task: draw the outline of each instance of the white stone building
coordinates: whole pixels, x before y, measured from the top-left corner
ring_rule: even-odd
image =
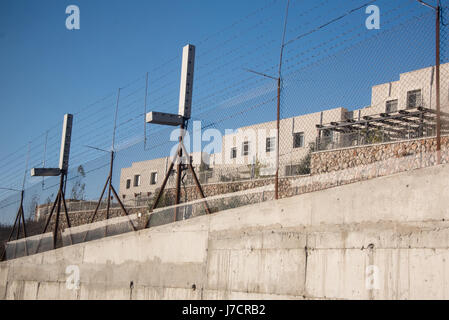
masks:
[[[299,174],[298,167],[317,141],[318,135],[317,125],[327,124],[352,119],[356,120],[364,117],[386,113],[393,114],[403,110],[420,107],[435,109],[436,102],[435,75],[435,67],[430,67],[401,74],[398,81],[372,86],[371,106],[350,111],[342,107],[280,120],[280,176]],[[275,169],[276,141],[276,122],[273,121],[240,128],[233,134],[223,135],[221,143],[221,151],[212,153],[196,153],[192,155],[199,178],[202,184],[223,182],[242,179],[260,178],[274,175]],[[162,182],[170,165],[170,158],[162,158],[135,163],[129,168],[123,168],[121,172],[120,187],[120,194],[125,201],[139,197],[151,197]],[[441,68],[441,108],[443,112],[449,112],[449,64],[443,64]],[[331,142],[339,139],[338,134],[330,132],[324,132],[324,138]],[[174,187],[174,174],[172,174],[167,187]]]

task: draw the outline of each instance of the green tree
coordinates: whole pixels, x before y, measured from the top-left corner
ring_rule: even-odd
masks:
[[[382,131],[380,129],[376,128],[375,129],[369,130],[365,130],[366,140],[366,144],[375,144],[382,143],[384,140],[384,135]]]

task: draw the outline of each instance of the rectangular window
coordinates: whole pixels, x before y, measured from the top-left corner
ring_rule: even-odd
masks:
[[[323,136],[326,138],[332,139],[333,137],[333,131],[331,130],[324,130],[323,132]]]
[[[344,116],[346,121],[347,120],[353,120],[354,118],[354,111],[349,111],[344,113],[346,114]]]
[[[126,182],[126,189],[130,189],[131,185],[131,179],[127,179]]]
[[[250,143],[247,141],[242,144],[242,155],[244,156],[248,156],[250,151]]]
[[[304,133],[300,132],[302,133],[294,133],[294,148],[303,148],[304,146]]]
[[[421,90],[415,90],[407,92],[407,109],[422,107],[422,97]]]
[[[135,175],[134,178],[134,187],[136,187],[140,186],[141,182],[141,176],[139,175]]]
[[[153,185],[157,184],[157,172],[154,172],[152,173],[151,174],[150,182],[152,186]]]
[[[386,113],[393,113],[398,111],[398,100],[391,100],[386,102]]]
[[[266,151],[267,153],[274,152],[275,150],[275,144],[276,142],[274,137],[271,137],[266,139]]]
[[[236,149],[235,147],[231,149],[231,159],[236,159],[237,157],[237,147]]]

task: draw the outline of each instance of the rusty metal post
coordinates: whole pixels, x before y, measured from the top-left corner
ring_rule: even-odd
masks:
[[[192,164],[192,160],[190,157],[188,160],[188,167],[190,170],[192,174],[194,181],[202,199],[204,199],[205,200],[203,204],[205,208],[205,210],[207,214],[211,214],[211,213],[210,209],[206,200],[205,201],[206,197],[205,194],[201,186],[201,185],[200,181],[199,181],[194,168]],[[183,149],[185,154],[188,155],[188,153],[186,149],[185,148],[184,144],[180,144],[181,148]]]
[[[112,191],[118,202],[122,210],[125,214],[127,216],[129,216],[127,211],[124,205],[120,199],[120,198],[115,189],[111,184],[111,187]],[[137,229],[134,224],[133,224],[131,220],[129,220],[130,224],[135,232]]]
[[[278,200],[279,198],[279,166],[280,166],[279,162],[280,152],[279,154],[280,148],[279,149],[280,141],[280,103],[282,71],[283,56],[285,45],[285,40],[287,28],[290,0],[287,0],[286,10],[285,15],[282,38],[280,54],[277,84],[277,142],[276,166],[275,187],[275,199]]]
[[[52,207],[49,214],[48,215],[44,229],[42,233],[43,234],[45,233],[49,225],[53,214],[55,210],[56,205],[59,199],[60,195],[59,190],[55,200],[52,205]]]
[[[94,213],[89,223],[93,223],[100,206],[102,200],[107,187],[109,183],[109,178],[110,180],[109,176],[105,184],[99,199],[96,206]]]
[[[441,123],[440,88],[440,17],[441,11],[440,0],[437,0],[437,5],[436,7],[425,2],[421,0],[416,0],[423,5],[435,10],[436,14],[436,29],[435,33],[436,39],[435,38],[436,45],[435,54],[436,64],[435,62],[436,68],[436,76],[435,74],[436,82],[436,138],[437,146],[436,150],[437,156],[437,164],[441,164]]]
[[[25,239],[26,237],[27,239],[27,235],[25,222],[24,213],[23,205],[24,197],[24,190],[22,190],[21,193],[21,202],[20,207],[22,222],[22,231]],[[28,257],[28,251],[26,239],[24,243],[25,245],[25,253]]]
[[[60,185],[58,195],[59,193],[58,201],[57,201],[55,225],[54,229],[53,242],[53,249],[56,249],[57,243],[58,233],[59,219],[61,208],[61,202],[63,195],[64,183],[64,179],[66,174],[65,172],[60,175]]]
[[[13,227],[10,232],[8,239],[5,243],[5,246],[1,256],[0,257],[0,261],[3,261],[6,255],[6,245],[11,239],[14,233],[14,231],[18,222],[19,222],[18,228],[17,231],[17,238],[18,240],[18,236],[20,227],[20,224],[21,214],[23,218],[23,208],[22,204],[23,198],[23,190],[22,192],[21,205],[18,210]]]
[[[115,148],[115,141],[117,125],[118,112],[120,100],[121,88],[119,88],[118,91],[116,104],[114,120],[114,123],[112,139],[111,154],[110,166],[109,177],[108,196],[107,201],[106,216],[106,220],[108,220],[109,219],[110,207],[111,198],[112,186],[113,164],[114,160]],[[106,238],[107,236],[107,224],[106,225],[104,234]]]
[[[158,194],[154,203],[153,202],[152,210],[155,210],[157,207],[164,191],[165,187],[172,172],[174,167],[174,161],[173,161],[170,166],[167,172]]]
[[[285,45],[285,40],[288,17],[289,10],[290,0],[287,0],[286,11],[283,30],[281,46],[280,51],[279,63],[278,76],[276,77],[272,76],[259,72],[247,69],[245,70],[268,78],[278,81],[277,82],[277,110],[276,114],[277,122],[276,156],[276,168],[274,186],[275,192],[275,199],[278,200],[279,198],[279,171],[280,163],[279,159],[280,155],[280,103],[281,93],[282,71],[283,56]]]
[[[71,228],[71,225],[68,213],[68,211],[65,198],[65,194],[63,192],[62,197],[63,203],[65,215],[68,228]],[[73,244],[73,238],[71,232],[70,234],[70,240],[72,246]],[[62,240],[62,235],[61,238]]]
[[[174,210],[174,221],[176,221],[179,209],[177,205],[179,205],[180,201],[181,191],[181,185],[182,165],[182,157],[183,153],[182,152],[182,148],[178,148],[178,160],[177,168],[176,189],[176,193],[175,204],[176,206]],[[183,141],[183,131],[185,128],[185,120],[180,127],[180,129],[179,144],[182,145]]]
[[[23,231],[22,229],[25,238],[27,237],[26,226],[25,227],[24,211],[23,207],[24,197],[24,190],[22,190],[21,193],[21,200],[20,205],[21,215],[23,226]],[[26,245],[25,246],[26,248]]]
[[[281,82],[281,78],[278,78],[277,83],[278,83],[277,94],[277,126],[276,153],[276,164],[275,185],[275,199],[278,200],[279,198],[279,171],[280,141],[280,98]]]
[[[440,18],[441,8],[438,0],[438,5],[436,9],[436,113],[437,111],[436,118],[436,129],[437,151],[437,165],[441,164],[441,116],[440,93]]]
[[[114,151],[111,151],[110,167],[109,176],[108,197],[107,202],[106,219],[109,219],[110,204],[112,188],[112,181],[113,169],[114,155]]]
[[[108,220],[109,219],[110,205],[111,200],[112,184],[113,164],[114,158],[114,151],[111,151],[110,169],[109,174],[109,180],[107,200],[106,216],[106,220]],[[107,237],[107,229],[108,231],[107,224],[106,223],[104,234],[105,237]]]
[[[197,188],[199,192],[202,199],[206,199],[206,197],[199,181],[191,162],[189,164],[189,169],[190,169],[192,174]],[[207,201],[204,201],[203,204],[205,208],[205,210],[207,214],[211,214],[210,208],[209,207]]]

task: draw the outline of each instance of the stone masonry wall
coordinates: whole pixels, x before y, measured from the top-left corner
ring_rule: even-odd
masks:
[[[279,189],[280,199],[306,193],[313,192],[338,186],[420,168],[428,167],[436,164],[436,138],[428,138],[389,143],[313,153],[311,159],[311,175],[280,178]],[[203,189],[206,197],[212,197],[220,195],[225,195],[246,190],[250,190],[274,184],[274,178],[203,185]],[[83,211],[73,211],[69,213],[72,226],[88,224],[93,214],[93,209]],[[143,228],[148,216],[151,203],[143,203],[136,207],[126,207],[129,214],[141,213],[138,228]],[[200,199],[200,195],[195,185],[180,189],[182,202],[190,202]],[[160,206],[169,206],[174,204],[175,194],[175,188],[165,190]],[[442,139],[442,163],[449,163],[449,137],[445,135]],[[114,207],[110,212],[110,218],[123,216],[122,209]],[[106,210],[98,210],[95,222],[106,220]],[[274,191],[265,191],[264,201],[274,199]],[[63,213],[60,219],[60,226],[62,230],[67,227],[65,218]],[[49,226],[51,231],[54,224],[54,217]]]
[[[419,139],[373,145],[348,148],[336,150],[317,152],[312,154],[311,165],[311,171],[312,175],[336,172],[356,168],[362,173],[369,165],[371,172],[371,178],[429,166],[436,164],[436,138],[425,138]],[[449,136],[444,136],[442,139],[442,163],[448,163]],[[353,174],[353,169],[350,173]],[[375,166],[371,165],[378,164]]]
[[[206,197],[210,197],[238,192],[240,191],[249,190],[274,184],[274,178],[258,179],[246,181],[224,183],[203,185],[202,187]],[[92,218],[94,211],[93,209],[77,211],[72,211],[69,206],[69,217],[72,227],[88,224]],[[139,219],[138,230],[144,227],[150,210],[151,200],[146,203],[142,203],[136,207],[126,206],[126,210],[131,214],[141,213],[142,217]],[[197,200],[201,198],[196,186],[189,186],[185,188],[181,187],[181,196],[182,202],[189,202]],[[160,203],[159,207],[174,205],[176,190],[172,188],[165,191]],[[286,196],[294,177],[280,179],[280,196]],[[109,217],[113,218],[125,215],[117,205],[110,209]],[[103,204],[102,209],[98,210],[94,222],[102,221],[106,219],[106,211]],[[59,225],[61,230],[66,229],[67,225],[64,211],[61,210]],[[267,191],[264,196],[265,201],[273,199],[274,195],[274,191]],[[55,214],[54,214],[47,230],[53,230],[55,222]],[[37,223],[43,228],[47,215]]]

